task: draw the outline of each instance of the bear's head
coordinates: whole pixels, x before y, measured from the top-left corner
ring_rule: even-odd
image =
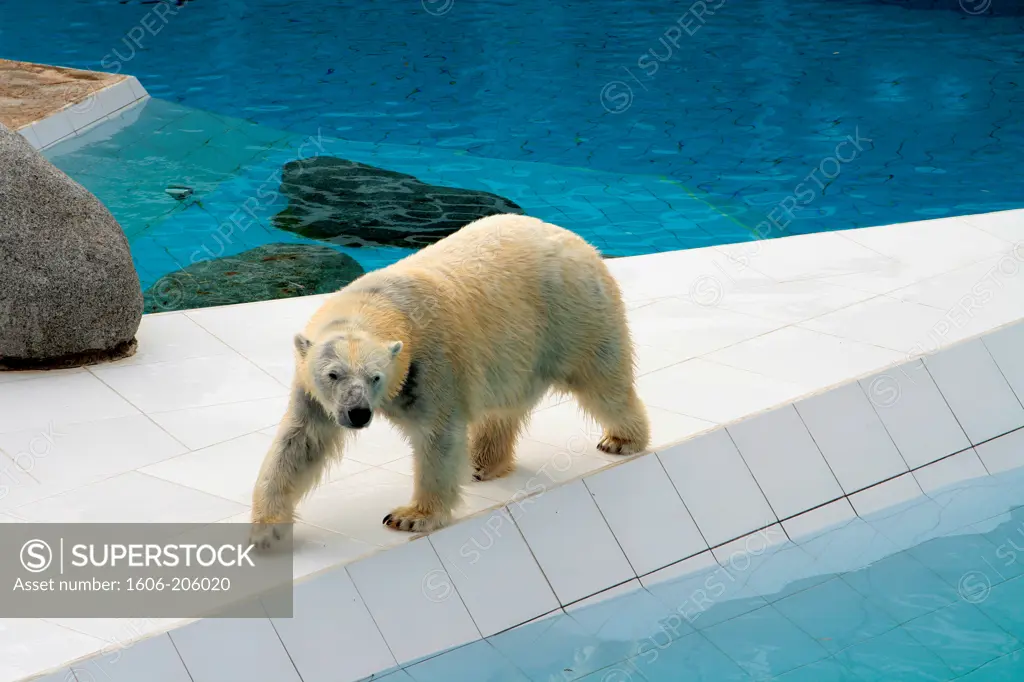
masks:
[[[369,425],[375,411],[388,396],[389,390],[396,384],[396,359],[403,347],[402,341],[382,340],[363,330],[346,330],[345,333],[314,341],[299,333],[294,340],[297,356],[297,375],[307,391],[340,426],[359,430]]]

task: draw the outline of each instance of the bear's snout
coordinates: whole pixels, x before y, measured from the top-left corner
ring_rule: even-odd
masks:
[[[370,422],[372,418],[372,412],[368,406],[358,406],[348,410],[344,414],[344,421],[348,427],[358,429],[366,427]]]

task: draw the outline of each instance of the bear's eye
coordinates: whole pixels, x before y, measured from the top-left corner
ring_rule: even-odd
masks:
[[[371,378],[371,382],[375,385],[379,384],[383,377],[379,374],[374,374]]]
[[[333,371],[328,374],[328,378],[333,381],[337,381],[339,379],[339,375],[335,372],[334,373]]]

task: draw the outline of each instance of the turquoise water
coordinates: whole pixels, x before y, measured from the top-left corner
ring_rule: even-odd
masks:
[[[611,257],[695,247],[751,239],[753,234],[737,220],[670,179],[608,173],[591,169],[562,167],[527,161],[501,161],[476,157],[455,150],[347,141],[321,134],[301,135],[156,99],[124,115],[126,119],[100,125],[73,142],[59,144],[46,152],[47,158],[103,200],[127,233],[144,289],[166,274],[196,261],[229,256],[266,243],[321,243],[273,227],[269,219],[287,205],[287,198],[277,192],[285,162],[317,156],[336,156],[413,175],[430,183],[493,192],[517,202],[528,214],[570,226]],[[399,247],[335,248],[356,258],[366,270],[382,267],[412,252]],[[163,191],[171,183],[194,187],[193,197],[181,203]],[[607,211],[618,210],[623,216],[610,231]]]
[[[1009,682],[1024,679],[1024,481],[1024,469],[961,484],[790,543],[776,526],[751,538],[736,552],[719,558],[719,563],[673,580],[620,587],[603,601],[568,609],[414,665],[382,678],[388,682],[680,682],[749,682],[756,679],[783,682]]]
[[[131,0],[55,0],[0,5],[0,56],[135,74],[159,101],[142,114],[144,134],[127,133],[53,160],[107,201],[130,235],[137,262],[147,281],[182,265],[182,253],[221,248],[209,225],[245,206],[272,170],[308,138],[329,140],[330,153],[349,154],[382,167],[411,172],[425,182],[483,189],[514,199],[527,210],[585,235],[617,256],[1024,206],[1024,185],[1018,182],[1020,149],[1024,146],[1024,51],[1024,6],[1007,0],[724,0],[694,5],[632,0],[363,2],[353,5],[286,0],[235,0],[147,3]],[[193,177],[201,209],[174,205],[162,189]],[[290,240],[262,219],[241,241],[252,239]],[[402,253],[358,253],[365,268],[392,261]],[[134,160],[129,171],[114,158]]]

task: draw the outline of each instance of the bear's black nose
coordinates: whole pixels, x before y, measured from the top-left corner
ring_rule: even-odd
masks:
[[[365,426],[370,422],[372,415],[371,410],[365,407],[359,407],[351,409],[347,413],[347,419],[353,428],[361,428]]]

